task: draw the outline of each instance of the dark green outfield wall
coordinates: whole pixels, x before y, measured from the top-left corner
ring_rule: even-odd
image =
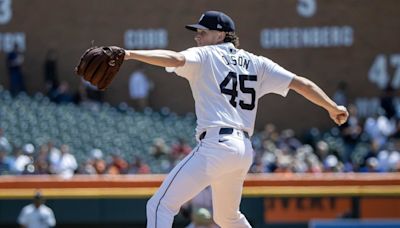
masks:
[[[46,204],[54,210],[57,222],[57,227],[94,227],[98,228],[102,227],[145,227],[146,217],[145,213],[146,199],[49,199]],[[30,200],[0,200],[0,227],[16,227],[16,220],[21,209],[25,205],[30,203]],[[263,198],[244,198],[242,204],[242,211],[255,228],[259,227],[263,227]],[[175,220],[175,227],[182,227],[189,222],[181,216],[177,216]],[[270,227],[288,227],[286,226],[267,226]],[[295,226],[298,227],[306,227],[304,223],[302,226]],[[295,227],[291,225],[289,227]]]

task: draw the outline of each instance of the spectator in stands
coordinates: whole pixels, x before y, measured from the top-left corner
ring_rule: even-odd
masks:
[[[81,78],[80,92],[80,96],[81,96],[83,101],[88,102],[93,102],[97,103],[99,102],[103,102],[104,98],[103,92],[97,89],[97,87],[92,85],[88,82]]]
[[[315,153],[321,161],[324,161],[329,154],[329,145],[323,140],[321,140],[317,142],[316,147]]]
[[[312,127],[305,132],[302,137],[302,142],[311,145],[316,145],[317,142],[321,140],[323,136],[322,135],[320,129],[319,129],[316,127]],[[336,130],[337,130],[337,128],[333,128]]]
[[[44,144],[39,147],[39,151],[34,162],[35,170],[34,174],[42,175],[43,174],[51,174],[48,159],[49,156],[48,153],[49,152],[47,144]]]
[[[344,81],[340,81],[337,86],[337,88],[335,92],[334,93],[333,97],[332,97],[334,101],[335,102],[339,105],[347,106],[348,105],[347,90],[347,83]]]
[[[36,159],[37,160],[41,160],[48,161],[49,157],[49,148],[47,144],[43,144],[39,146],[38,156],[37,154]]]
[[[367,118],[364,124],[364,131],[369,137],[371,141],[373,141],[378,144],[378,149],[382,149],[385,144],[386,144],[388,140],[391,135],[395,134],[396,130],[396,123],[394,119],[390,119],[383,113],[386,112],[382,109],[380,109],[376,115],[377,116],[369,117]]]
[[[360,138],[362,131],[361,123],[357,115],[357,109],[355,105],[351,104],[348,108],[349,116],[348,121],[339,127],[345,144],[345,149],[344,153],[339,156],[341,156],[341,160],[345,162],[345,163],[350,162],[351,162],[351,156]]]
[[[377,158],[379,153],[381,152],[381,148],[382,149],[377,141],[378,140],[372,140],[371,139],[370,144],[368,147],[368,153],[363,156],[360,166],[360,170],[366,168],[368,159],[373,158]]]
[[[179,138],[177,143],[172,145],[171,150],[171,154],[172,158],[174,161],[178,161],[180,160],[190,153],[192,150],[191,146],[182,138]]]
[[[128,172],[129,164],[120,156],[118,152],[113,152],[111,155],[111,159],[112,159],[110,164],[108,164],[107,173],[110,174],[125,174]]]
[[[282,132],[277,143],[278,148],[282,149],[283,147],[287,147],[288,151],[293,153],[294,152],[301,146],[301,142],[295,137],[295,133],[293,129],[286,129],[282,131]]]
[[[165,142],[164,139],[160,138],[156,138],[155,140],[154,138],[153,144],[150,149],[150,154],[156,158],[156,159],[168,156],[170,153],[170,149]]]
[[[11,164],[11,173],[14,174],[21,174],[19,173],[18,172],[16,166],[16,161],[18,157],[22,154],[23,154],[22,149],[19,147],[15,147],[17,146],[13,147],[13,151],[12,152],[9,156],[12,166]]]
[[[63,177],[64,178],[71,178],[75,172],[75,171],[78,167],[77,162],[73,154],[70,153],[70,148],[68,145],[64,144],[60,147],[61,154],[59,159],[56,163],[54,169],[55,173]]]
[[[143,161],[139,156],[135,156],[133,161],[130,165],[128,172],[130,174],[147,174],[151,173],[150,167],[145,163]]]
[[[42,160],[36,160],[34,161],[34,165],[35,171],[31,174],[40,175],[46,175],[53,174],[50,171],[49,166],[47,162]]]
[[[395,149],[397,150],[392,150],[389,156],[388,161],[388,170],[391,172],[399,172],[400,170],[400,155],[399,148]]]
[[[274,124],[270,123],[269,123],[265,125],[264,129],[265,130],[261,133],[264,140],[270,139],[277,138],[278,133],[276,129],[276,126]]]
[[[318,158],[315,154],[310,154],[310,155],[306,157],[305,161],[308,167],[308,173],[321,173],[323,172],[323,168],[322,164]]]
[[[390,140],[392,141],[389,141],[384,149],[378,152],[377,156],[376,156],[378,160],[378,169],[383,172],[396,172],[400,171],[398,170],[400,163],[400,151],[399,153],[400,148],[395,140]]]
[[[343,172],[344,168],[343,163],[341,163],[337,157],[335,155],[331,154],[330,153],[323,161],[324,167],[324,171],[327,172]]]
[[[389,119],[395,118],[396,116],[396,107],[394,101],[395,96],[395,92],[394,88],[390,85],[388,85],[383,91],[383,93],[380,100],[380,104],[381,106],[385,112],[386,117]]]
[[[22,148],[22,150],[17,149],[16,151],[15,168],[17,174],[33,174],[35,170],[34,167],[34,158],[35,148],[33,144],[27,143],[29,144],[25,144]]]
[[[273,124],[270,123],[265,125],[264,129],[261,133],[261,141],[262,139],[261,145],[258,146],[264,150],[267,149],[266,145],[273,145],[275,148],[280,137],[280,135],[278,131],[276,130],[276,126]],[[270,150],[271,152],[273,151],[271,150]],[[254,145],[254,140],[253,143]]]
[[[46,94],[51,94],[55,91],[56,91],[59,85],[58,72],[57,64],[58,58],[56,50],[51,48],[47,51],[45,60],[44,65],[44,79],[46,91]]]
[[[131,75],[129,81],[129,88],[130,98],[131,98],[133,102],[133,106],[139,110],[143,110],[144,108],[149,106],[149,99],[150,91],[153,87],[152,83],[149,79],[145,72],[144,64],[140,63],[139,62],[137,68]]]
[[[173,161],[171,156],[170,155],[170,149],[164,140],[165,139],[160,138],[156,138],[155,140],[154,138],[153,144],[150,149],[150,155],[154,157],[156,160],[156,165],[161,169],[159,170],[163,173],[169,172],[172,168],[175,161]]]
[[[275,151],[276,153],[277,158],[276,163],[277,161],[277,167],[274,172],[281,173],[293,173],[294,159],[288,152],[288,147],[285,147],[284,150],[286,151],[283,151],[279,149]]]
[[[6,175],[11,173],[13,164],[11,158],[7,156],[7,151],[3,148],[0,147],[0,175]]]
[[[394,131],[392,135],[391,136],[397,144],[399,147],[400,149],[400,119],[398,120],[397,121],[396,126]]]
[[[400,162],[399,160],[396,164],[396,165],[392,171],[395,172],[400,172]]]
[[[381,170],[379,168],[379,163],[377,158],[375,157],[371,157],[367,159],[366,164],[366,168],[365,166],[366,170],[364,171],[369,172],[381,172]],[[361,172],[363,171],[362,169]]]
[[[13,50],[9,53],[7,55],[7,59],[6,63],[8,70],[8,71],[10,78],[10,91],[13,96],[17,95],[18,93],[26,90],[22,72],[22,66],[24,62],[24,55],[20,48],[19,47],[15,42]]]
[[[104,97],[104,93],[88,82],[81,78],[81,82],[79,86],[78,91],[74,99],[74,102],[85,108],[89,109],[96,112],[99,111],[101,104],[103,101]]]
[[[56,90],[54,95],[53,96],[53,101],[59,104],[66,103],[70,103],[74,101],[74,97],[73,93],[71,93],[69,85],[67,81],[62,81]]]
[[[261,158],[261,153],[256,153],[254,157],[254,160],[252,165],[249,171],[251,173],[260,173],[269,172],[265,170],[265,168],[267,165],[263,163],[262,156]]]
[[[305,173],[310,171],[310,167],[307,165],[310,164],[306,162],[307,158],[313,154],[313,150],[311,146],[306,144],[304,144],[297,149],[295,154],[294,155],[295,160],[293,170],[294,172]]]
[[[106,173],[107,165],[104,159],[103,158],[103,152],[99,149],[96,148],[90,151],[90,157],[91,155],[89,162],[92,166],[96,172],[96,174],[104,174]]]
[[[2,128],[0,128],[0,149],[2,149],[9,153],[13,152],[12,151],[12,147],[9,141],[4,134],[4,132]]]
[[[45,205],[45,200],[40,192],[36,192],[33,201],[33,203],[26,206],[22,209],[18,217],[18,223],[21,228],[43,228],[54,227],[56,224],[56,220],[52,209]]]
[[[91,162],[91,159],[85,159],[85,160],[80,162],[78,166],[77,173],[77,174],[81,174],[90,175],[97,174],[95,169]]]
[[[54,142],[51,140],[47,142],[48,158],[49,165],[50,171],[51,173],[55,173],[55,167],[60,159],[61,153],[61,151],[56,147]]]
[[[259,165],[263,167],[259,167],[259,171],[264,172],[275,172],[278,167],[277,159],[277,155],[281,152],[278,148],[277,150],[276,142],[277,143],[279,137],[278,133],[275,130],[270,132],[273,133],[268,136],[269,139],[265,139],[263,143],[262,142],[262,147],[260,151],[258,151],[259,155],[255,156],[260,156],[260,160],[261,160]]]

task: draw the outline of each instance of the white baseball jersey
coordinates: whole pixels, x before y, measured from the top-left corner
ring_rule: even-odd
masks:
[[[236,49],[232,43],[224,43],[222,44],[190,48],[181,52],[185,56],[186,60],[185,64],[181,67],[173,69],[167,69],[167,71],[175,71],[176,74],[185,78],[189,81],[195,102],[197,121],[197,127],[196,131],[198,135],[208,128],[217,127],[230,127],[247,131],[251,136],[253,132],[257,109],[258,99],[268,93],[274,93],[286,96],[289,84],[295,75],[288,71],[269,59],[261,56],[257,56],[241,49]]]
[[[18,218],[18,223],[28,228],[45,228],[52,227],[56,225],[56,222],[53,211],[50,208],[43,204],[38,208],[35,207],[34,204],[29,204],[23,208]]]
[[[189,80],[195,102],[196,112],[198,125],[196,130],[199,144],[192,152],[176,165],[163,182],[159,189],[148,202],[146,207],[147,219],[147,228],[172,228],[173,218],[178,212],[181,205],[198,194],[201,190],[210,185],[212,190],[213,220],[221,227],[237,228],[252,227],[239,209],[243,183],[253,159],[253,150],[250,139],[242,131],[246,131],[251,135],[253,131],[257,108],[258,99],[268,93],[275,93],[285,96],[288,91],[288,87],[294,75],[270,60],[236,48],[230,43],[222,44],[191,48],[181,52],[186,58],[185,64],[181,67],[173,69],[177,74]],[[221,134],[221,127],[233,128],[231,134]],[[200,140],[199,136],[203,131],[207,132]]]

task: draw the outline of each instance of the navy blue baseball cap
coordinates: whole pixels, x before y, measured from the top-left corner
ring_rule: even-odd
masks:
[[[222,31],[227,32],[234,32],[235,30],[235,25],[233,21],[230,17],[223,13],[218,11],[208,11],[201,15],[198,23],[196,24],[186,25],[185,28],[186,28],[193,31],[197,31],[197,29],[212,30]]]

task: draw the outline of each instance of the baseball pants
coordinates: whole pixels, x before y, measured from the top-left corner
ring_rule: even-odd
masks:
[[[253,153],[251,142],[248,137],[243,131],[234,129],[231,134],[220,134],[220,128],[210,128],[194,150],[180,162],[168,175],[159,189],[147,203],[147,228],[171,228],[173,223],[174,216],[178,213],[181,206],[195,196],[208,185],[212,187],[213,215],[214,220],[221,228],[246,228],[251,227],[245,217],[239,210],[244,179],[252,163]]]

